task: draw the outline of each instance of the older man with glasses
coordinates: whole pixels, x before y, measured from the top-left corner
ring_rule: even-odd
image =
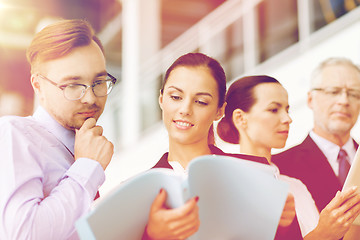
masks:
[[[319,210],[320,211],[333,199],[337,191],[341,190],[348,171],[356,152],[358,145],[350,136],[350,132],[357,120],[360,109],[360,68],[348,59],[342,58],[330,58],[321,63],[318,68],[314,70],[311,81],[311,88],[308,94],[308,106],[312,109],[314,118],[314,125],[313,129],[302,143],[279,154],[273,156],[273,160],[279,168],[281,173],[301,180],[305,184],[312,195]]]
[[[113,152],[113,144],[102,135],[103,129],[95,123],[103,112],[107,97],[117,80],[107,73],[103,48],[98,38],[94,35],[94,31],[86,21],[80,20],[63,20],[46,27],[35,36],[27,52],[27,56],[31,67],[31,83],[40,105],[32,116],[26,117],[9,116],[0,118],[0,151],[1,155],[0,168],[0,239],[78,239],[75,228],[75,221],[89,211],[91,205],[105,179],[104,171],[112,158]]]

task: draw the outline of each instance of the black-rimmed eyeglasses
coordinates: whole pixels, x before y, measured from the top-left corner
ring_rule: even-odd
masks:
[[[112,74],[106,73],[108,74],[101,78],[104,78],[104,80],[98,80],[94,81],[92,85],[80,84],[66,84],[60,85],[56,83],[44,76],[40,74],[36,75],[46,80],[50,83],[62,90],[65,98],[69,100],[78,100],[82,98],[85,94],[87,89],[91,87],[93,92],[96,97],[102,97],[106,96],[110,93],[113,88],[114,84],[116,83],[117,79],[111,75]]]

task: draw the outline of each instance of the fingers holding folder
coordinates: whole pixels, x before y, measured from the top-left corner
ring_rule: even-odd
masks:
[[[316,236],[328,239],[340,239],[344,234],[348,232],[352,225],[354,221],[360,213],[360,195],[358,187],[352,187],[341,192],[339,190],[336,195],[330,203],[321,211],[318,225],[312,233],[317,235]],[[353,238],[343,238],[346,239],[355,239]],[[333,226],[330,228],[327,226]],[[315,235],[312,235],[313,238]]]
[[[194,234],[198,230],[200,225],[198,204],[197,206],[198,197],[192,198],[188,201],[182,206],[177,208],[172,209],[168,209],[165,204],[167,196],[166,190],[161,189],[159,194],[156,197],[152,205],[150,210],[148,224],[146,228],[146,232],[147,236],[151,239],[185,239]]]

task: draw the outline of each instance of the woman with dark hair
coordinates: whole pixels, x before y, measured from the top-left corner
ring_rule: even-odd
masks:
[[[270,165],[276,167],[271,161],[271,148],[284,148],[289,132],[289,126],[292,121],[288,113],[289,109],[288,98],[288,94],[281,84],[274,78],[267,76],[250,76],[239,79],[232,84],[227,92],[226,101],[225,115],[219,123],[217,127],[217,131],[220,138],[227,142],[235,144],[240,144],[240,153],[260,157],[265,157]],[[290,183],[290,193],[294,194],[296,214],[303,237],[308,240],[313,239],[341,239],[349,229],[353,221],[360,214],[360,194],[356,193],[357,187],[343,192],[339,192],[323,211],[319,214],[312,198],[305,185],[299,180],[282,175],[279,173],[278,178]]]
[[[213,122],[220,119],[223,115],[225,106],[226,82],[226,77],[223,69],[219,63],[214,59],[200,53],[189,53],[178,58],[170,67],[166,72],[163,85],[160,91],[159,102],[162,113],[164,124],[168,132],[169,140],[169,152],[164,154],[154,168],[169,168],[181,174],[187,174],[186,169],[191,160],[197,157],[210,154],[227,155],[213,145],[211,141]],[[152,205],[149,216],[148,224],[145,233],[147,239],[185,239],[194,234],[198,229],[200,224],[197,205],[198,197],[191,198],[184,206],[174,209],[165,208],[166,190],[161,190]],[[290,199],[279,224],[280,226],[287,227],[292,221],[295,215],[295,210],[290,206],[294,203]],[[263,162],[263,158],[252,157],[252,160]]]

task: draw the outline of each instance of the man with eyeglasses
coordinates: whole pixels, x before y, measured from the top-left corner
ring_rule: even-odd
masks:
[[[281,173],[299,179],[305,184],[312,195],[320,212],[332,200],[337,192],[341,190],[349,168],[352,161],[355,155],[358,144],[354,141],[350,135],[351,130],[357,121],[360,109],[360,68],[347,58],[329,58],[321,63],[313,72],[311,82],[311,88],[308,94],[308,106],[312,109],[314,118],[314,126],[312,130],[302,143],[279,154],[273,156],[272,160],[279,168]]]
[[[63,20],[46,27],[35,36],[27,51],[28,60],[31,66],[31,83],[40,105],[33,115],[25,118],[12,116],[0,118],[0,218],[0,239],[78,239],[74,222],[88,211],[101,186],[105,179],[104,171],[108,165],[113,155],[113,144],[102,135],[103,129],[95,123],[103,112],[107,97],[117,80],[106,71],[105,59],[102,45],[89,24],[82,20]]]

